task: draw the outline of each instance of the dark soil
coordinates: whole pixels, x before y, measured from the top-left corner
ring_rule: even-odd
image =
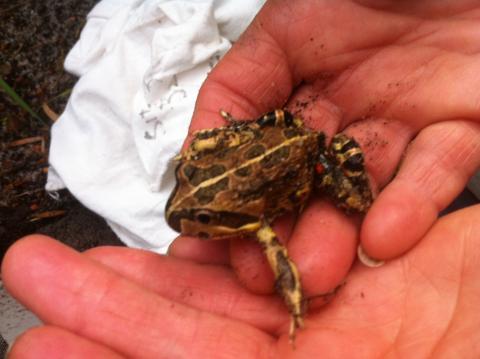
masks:
[[[36,232],[51,235],[81,251],[102,244],[121,244],[103,220],[85,208],[66,190],[62,191],[55,198],[44,191],[48,167],[49,130],[55,116],[63,111],[71,90],[77,79],[63,70],[65,55],[77,40],[85,23],[86,16],[97,1],[87,0],[38,1],[34,0],[12,1],[0,0],[0,77],[28,104],[35,114],[28,113],[4,91],[0,89],[0,262],[8,247],[21,236]]]

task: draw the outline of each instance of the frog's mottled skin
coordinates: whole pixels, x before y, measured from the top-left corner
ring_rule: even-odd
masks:
[[[167,204],[166,219],[172,228],[184,234],[214,239],[255,235],[263,248],[276,279],[276,287],[287,305],[292,317],[290,335],[293,341],[295,329],[303,325],[303,299],[300,278],[295,265],[290,259],[286,249],[278,240],[270,225],[275,218],[284,213],[301,210],[314,188],[332,197],[338,206],[348,211],[365,212],[373,201],[363,163],[363,155],[356,141],[341,134],[335,136],[330,146],[326,147],[324,134],[305,128],[301,120],[282,110],[275,110],[254,121],[239,121],[222,111],[221,115],[230,122],[224,127],[197,132],[191,144],[178,158],[179,162],[176,171],[176,186]]]

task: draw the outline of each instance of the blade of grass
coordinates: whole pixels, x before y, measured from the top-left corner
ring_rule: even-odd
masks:
[[[45,120],[40,117],[22,98],[18,95],[12,87],[10,87],[0,76],[0,89],[1,89],[19,106],[37,120],[44,124],[48,126],[48,125]]]
[[[54,100],[56,99],[70,96],[71,92],[72,92],[72,88],[69,88],[65,90],[55,96],[50,100],[48,101]]]

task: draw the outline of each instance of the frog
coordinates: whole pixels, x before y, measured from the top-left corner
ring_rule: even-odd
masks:
[[[301,118],[284,109],[275,109],[253,120],[235,118],[228,112],[221,110],[220,115],[227,121],[225,126],[197,131],[188,147],[176,157],[175,186],[167,202],[165,210],[166,220],[170,227],[184,235],[196,236],[203,239],[255,238],[262,247],[275,279],[275,288],[283,300],[290,314],[289,339],[293,342],[296,330],[304,326],[305,302],[299,273],[296,265],[290,258],[286,247],[280,240],[271,226],[274,220],[286,213],[293,212],[300,213],[313,193],[330,197],[336,205],[347,213],[365,213],[371,205],[373,198],[365,166],[364,155],[357,141],[342,133],[335,134],[328,145],[326,133],[307,128]]]

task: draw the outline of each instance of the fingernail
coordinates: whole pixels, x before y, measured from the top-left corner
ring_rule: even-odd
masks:
[[[360,243],[357,248],[357,256],[358,258],[365,266],[370,267],[377,267],[382,266],[385,262],[385,261],[373,259],[366,254],[361,245]]]

